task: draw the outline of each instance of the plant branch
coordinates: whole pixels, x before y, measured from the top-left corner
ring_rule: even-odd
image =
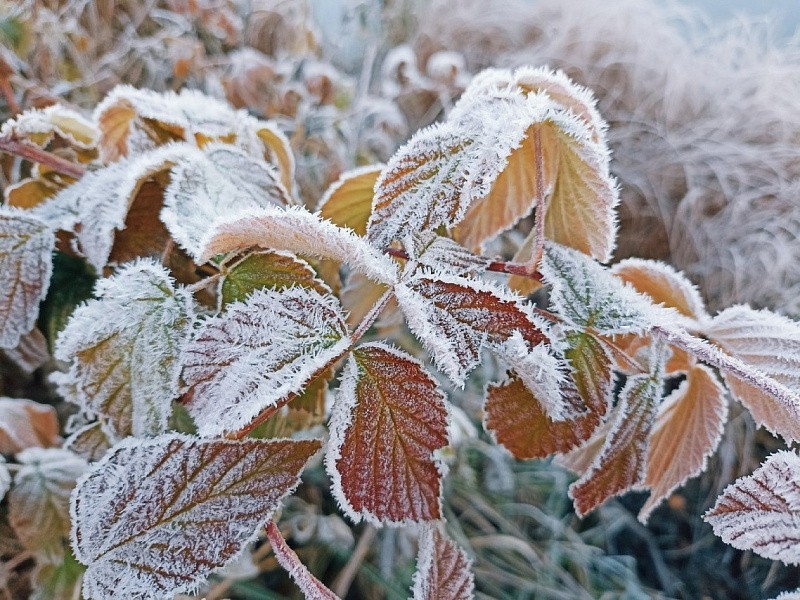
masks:
[[[333,582],[333,591],[342,598],[346,595],[357,573],[360,566],[370,549],[378,531],[371,525],[367,525],[359,540],[357,545],[345,566]]]
[[[543,155],[541,151],[541,131],[539,127],[535,127],[533,133],[533,138],[534,152],[536,156],[535,174],[536,196],[535,221],[534,225],[536,234],[535,247],[530,262],[527,266],[527,271],[532,274],[536,273],[544,252],[545,226],[545,217],[547,206],[547,196],[544,190],[544,166]]]
[[[384,310],[393,296],[393,291],[389,290],[381,296],[364,317],[351,337],[351,344],[349,349],[352,349],[358,341],[362,338]]]
[[[0,151],[17,156],[33,162],[45,165],[63,175],[76,179],[80,178],[86,173],[86,168],[81,165],[71,162],[55,154],[42,149],[32,144],[15,139],[10,136],[4,136],[0,138]]]
[[[302,563],[296,553],[289,547],[275,523],[271,520],[266,526],[266,533],[279,564],[286,570],[307,598],[313,598],[317,600],[338,600],[339,596],[336,595],[308,571],[307,567]]]
[[[529,266],[525,264],[519,263],[500,261],[493,261],[487,267],[488,271],[496,272],[533,278],[538,281],[542,281],[543,277],[538,271],[531,272]],[[411,259],[405,251],[392,248],[386,248],[385,253],[391,256],[405,260]]]

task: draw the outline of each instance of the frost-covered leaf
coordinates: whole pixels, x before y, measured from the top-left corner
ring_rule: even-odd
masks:
[[[46,147],[56,135],[71,145],[84,149],[91,149],[96,145],[99,135],[97,128],[87,119],[77,112],[61,105],[55,104],[42,109],[30,109],[5,122],[2,128],[2,135],[26,140],[42,148]]]
[[[609,498],[625,492],[642,481],[646,472],[648,440],[654,421],[663,384],[661,366],[656,366],[652,373],[629,377],[621,392],[610,429],[606,435],[602,448],[587,471],[569,489],[569,495],[573,500],[576,513],[582,518]]]
[[[378,282],[392,284],[397,280],[397,267],[391,259],[371,246],[366,240],[354,234],[351,230],[339,227],[301,208],[280,209],[276,206],[243,212],[218,222],[208,233],[200,245],[202,249],[201,261],[218,254],[258,247],[289,251],[300,255],[331,259],[342,263]]]
[[[287,571],[292,579],[300,589],[307,600],[341,600],[337,596],[315,577],[310,572],[291,548],[286,543],[273,521],[266,525],[267,535],[278,563]]]
[[[247,425],[263,410],[303,390],[306,384],[345,352],[351,342],[337,298],[309,288],[294,287],[282,290],[261,289],[251,293],[246,302],[232,302],[221,315],[204,320],[192,340],[186,347],[181,358],[184,380],[188,389],[186,407],[197,424],[199,435],[206,436],[235,431]]]
[[[561,316],[573,325],[582,329],[588,327],[603,334],[642,332],[661,319],[660,309],[654,306],[643,296],[611,275],[607,269],[582,253],[560,245],[549,243],[546,248],[540,269],[546,283],[552,285],[551,300]]]
[[[713,318],[704,333],[715,343],[728,353],[786,387],[797,396],[800,392],[800,324],[793,320],[766,310],[755,310],[745,306],[734,306],[723,311]],[[726,373],[726,382],[736,398],[749,410],[758,424],[788,440],[800,440],[800,403],[796,400],[777,398],[755,382]]]
[[[71,552],[67,551],[62,562],[58,564],[39,564],[33,574],[31,582],[33,588],[29,600],[79,600],[83,574],[86,568],[78,562]]]
[[[292,196],[295,192],[295,161],[290,142],[273,121],[266,121],[254,120],[248,129],[255,129],[257,137],[263,145],[265,153],[265,159],[276,167],[280,174],[280,179],[285,188]]]
[[[18,344],[15,348],[9,349],[3,349],[2,352],[23,371],[27,373],[31,373],[46,363],[50,358],[50,353],[48,347],[47,341],[40,329],[34,328],[27,334],[21,336]]]
[[[375,185],[384,165],[372,165],[344,172],[328,189],[320,201],[318,209],[321,216],[326,219],[341,227],[347,227],[355,231],[360,237],[366,235],[367,225],[371,211]]]
[[[443,272],[451,275],[464,277],[477,275],[485,271],[491,262],[489,258],[475,254],[449,238],[436,235],[428,232],[414,237],[414,253],[412,258],[416,261],[416,268],[421,268],[436,272]]]
[[[10,488],[11,484],[11,476],[5,463],[5,459],[0,455],[0,500],[1,502]]]
[[[100,460],[115,442],[115,436],[104,427],[103,423],[98,421],[93,423],[87,424],[71,434],[64,442],[64,448],[83,458],[88,461],[93,462]]]
[[[182,345],[188,337],[193,319],[193,300],[187,291],[175,288],[167,271],[159,265],[145,260],[127,265],[113,277],[99,281],[95,291],[97,298],[78,308],[57,340],[56,357],[71,363],[70,375],[76,384],[80,403],[88,412],[105,416],[116,435],[152,435],[166,430],[172,401],[178,394],[179,363],[177,359]]]
[[[20,338],[33,329],[39,310],[39,304],[46,292],[52,269],[51,253],[55,243],[54,234],[45,223],[23,211],[0,206],[0,283],[0,348],[14,348],[18,345]]]
[[[651,494],[639,513],[639,520],[646,522],[652,511],[676,488],[684,484],[686,480],[697,475],[705,470],[708,457],[715,451],[720,441],[727,417],[728,407],[724,389],[711,370],[703,366],[696,366],[689,373],[686,380],[663,401],[659,408],[650,438],[645,480],[643,484],[651,489]]]
[[[323,281],[317,278],[316,274],[309,264],[288,253],[277,251],[262,251],[252,253],[224,268],[224,277],[220,286],[220,300],[223,305],[238,301],[244,301],[250,293],[257,289],[283,289],[297,285],[311,288],[322,294],[328,294],[332,292]]]
[[[60,439],[58,435],[59,428],[56,410],[51,406],[25,399],[16,399],[0,397],[0,454],[14,454],[30,447],[48,447],[58,445]]]
[[[631,285],[639,292],[648,296],[655,302],[677,310],[681,315],[697,321],[705,319],[707,315],[704,303],[697,288],[684,275],[665,263],[659,261],[630,258],[613,265],[610,272]]]
[[[481,348],[487,344],[498,346],[506,342],[516,331],[530,348],[547,339],[544,326],[519,299],[489,284],[470,279],[442,274],[422,274],[395,287],[395,294],[411,330],[432,356],[435,363],[456,385],[463,385],[467,375],[480,361]]]
[[[471,569],[471,562],[465,552],[433,526],[424,527],[420,536],[416,572],[414,576],[413,600],[471,600],[474,596],[474,579]]]
[[[704,516],[705,520],[712,525],[715,533],[727,543],[741,550],[751,550],[764,557],[790,564],[800,564],[800,463],[800,457],[793,452],[781,451],[772,455],[752,475],[741,478],[727,487],[714,506]]]
[[[9,522],[26,548],[43,555],[55,563],[62,555],[64,541],[68,538],[70,529],[69,498],[77,480],[87,468],[86,461],[66,450],[53,448],[47,449],[29,448],[16,455],[16,460],[21,466],[14,478],[14,485],[8,497],[9,505]]]
[[[225,144],[213,144],[184,158],[178,160],[171,170],[161,217],[177,243],[196,259],[200,258],[206,245],[202,243],[209,229],[220,220],[245,211],[270,206],[286,207],[293,202],[273,167],[262,160],[251,156],[236,147]]]
[[[205,580],[213,569],[221,566],[238,554],[275,510],[279,502],[297,486],[300,473],[309,459],[321,446],[317,440],[247,440],[243,441],[203,440],[178,434],[169,434],[146,440],[128,439],[119,444],[79,482],[71,500],[72,546],[78,560],[88,566],[84,579],[83,593],[94,600],[115,598],[121,589],[128,597],[155,600],[193,589]]]
[[[363,518],[376,524],[398,525],[411,521],[429,521],[441,518],[441,481],[443,466],[434,453],[448,443],[446,397],[420,363],[407,354],[379,343],[359,346],[348,361],[336,398],[329,428],[331,437],[326,457],[326,467],[333,481],[333,493],[345,513],[356,523]]]

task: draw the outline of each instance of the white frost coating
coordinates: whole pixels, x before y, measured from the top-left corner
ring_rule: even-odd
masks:
[[[9,492],[9,521],[20,539],[27,548],[40,552],[51,561],[60,562],[63,558],[62,539],[68,536],[70,526],[69,511],[69,496],[77,480],[87,468],[86,461],[66,450],[56,449],[29,448],[18,453],[14,459],[23,466],[15,473],[13,489]]]
[[[190,294],[182,288],[176,289],[167,270],[153,261],[143,260],[128,264],[111,278],[99,280],[95,290],[96,298],[77,308],[56,341],[56,358],[71,363],[70,376],[75,383],[80,404],[89,412],[106,416],[118,435],[152,435],[166,430],[172,401],[178,394],[179,363],[178,358],[182,346],[188,338],[194,317],[193,300]]]
[[[308,569],[301,561],[294,551],[289,547],[283,539],[276,540],[270,539],[273,553],[279,564],[286,570],[290,577],[300,589],[306,600],[340,600],[340,598],[322,584]]]
[[[733,547],[744,550],[752,550],[761,556],[789,564],[800,565],[800,488],[798,484],[800,477],[800,457],[791,451],[780,451],[770,456],[761,467],[750,476],[742,477],[727,487],[717,501],[714,507],[705,514],[704,519],[711,524],[716,534]]]
[[[419,539],[416,570],[414,575],[412,588],[413,600],[436,600],[442,598],[449,600],[466,600],[474,597],[474,579],[471,569],[472,562],[462,549],[436,529],[437,525],[427,525],[422,528]]]
[[[50,360],[50,352],[48,346],[47,341],[42,333],[37,327],[26,334],[21,336],[19,343],[15,348],[9,349],[3,349],[2,352],[24,372],[30,374]]]
[[[63,106],[57,104],[41,109],[30,109],[5,122],[0,129],[0,136],[7,137],[23,138],[44,148],[52,140],[54,133],[66,140],[74,146],[85,149],[93,148],[96,143],[99,133],[94,124],[77,112]],[[80,133],[81,140],[75,137],[76,132]],[[44,136],[40,140],[34,136]]]
[[[21,210],[0,206],[0,283],[0,348],[14,349],[19,344],[21,337],[33,330],[39,310],[39,305],[46,293],[52,270],[52,250],[55,244],[55,237],[53,232],[44,222]]]
[[[347,228],[338,227],[301,207],[293,207],[284,210],[277,207],[245,210],[217,222],[200,243],[200,260],[205,261],[217,254],[257,247],[285,250],[301,255],[332,259],[343,263],[377,282],[392,285],[397,281],[397,267],[394,261]]]
[[[486,282],[440,273],[421,272],[409,280],[395,286],[394,290],[397,301],[411,330],[431,355],[437,367],[443,372],[458,386],[463,386],[469,372],[479,364],[481,349],[491,341],[503,341],[513,334],[513,330],[487,331],[491,320],[498,317],[498,307],[508,308],[512,305],[519,318],[542,332],[547,332],[547,327],[543,320],[533,315],[529,307],[517,296],[500,287]],[[491,321],[492,327],[499,324]]]
[[[475,254],[452,239],[436,235],[431,232],[426,232],[414,237],[414,256],[416,264],[411,262],[407,263],[406,272],[409,272],[418,266],[430,271],[465,277],[478,275],[486,270],[491,262],[489,258]]]
[[[772,600],[800,600],[800,590],[793,591],[788,591],[782,593],[777,597]]]
[[[564,370],[565,365],[550,353],[544,344],[539,344],[531,348],[517,331],[507,341],[498,348],[498,352],[523,382],[537,400],[542,403],[549,417],[555,421],[561,421],[578,416],[574,407],[566,402],[562,389],[567,380],[566,374]]]
[[[623,333],[640,333],[659,323],[676,321],[675,312],[652,303],[644,296],[612,275],[609,271],[590,257],[570,248],[549,241],[539,269],[546,283],[552,286],[550,300],[560,315],[573,325],[580,328],[590,326],[598,332],[607,335]]]
[[[212,570],[236,558],[257,535],[257,529],[267,520],[283,498],[294,490],[299,482],[299,473],[319,446],[318,441],[262,440],[203,440],[179,434],[168,434],[146,440],[129,438],[117,445],[79,481],[70,501],[71,543],[77,559],[88,566],[83,585],[83,593],[94,600],[115,599],[123,589],[126,597],[154,600],[171,597],[177,592],[191,592],[208,577]]]
[[[0,455],[0,500],[1,502],[10,488],[11,484],[11,476],[5,464],[5,459]]]
[[[250,156],[242,150],[228,144],[209,144],[204,150],[184,159],[179,159],[170,172],[170,182],[166,189],[161,218],[177,243],[196,259],[200,257],[204,248],[202,241],[215,224],[233,214],[241,214],[248,209],[254,209],[274,205],[284,207],[292,202],[276,170],[262,159]]]
[[[282,290],[257,289],[243,302],[231,302],[222,314],[203,321],[181,356],[184,380],[191,394],[187,409],[196,422],[199,434],[204,437],[235,431],[247,425],[264,409],[301,390],[313,375],[345,352],[351,343],[338,300],[334,296],[321,294],[314,289],[294,287]]]
[[[456,225],[463,219],[471,205],[488,194],[497,178],[507,165],[510,154],[520,146],[530,126],[552,118],[558,107],[543,95],[526,96],[517,90],[498,90],[493,95],[482,98],[472,106],[470,112],[421,130],[392,157],[376,183],[371,217],[368,226],[368,237],[377,247],[386,247],[395,239],[401,239],[408,248],[411,234],[440,227]]]

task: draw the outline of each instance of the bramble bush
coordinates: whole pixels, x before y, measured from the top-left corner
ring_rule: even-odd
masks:
[[[413,598],[470,598],[474,589],[469,558],[446,533],[441,500],[450,422],[465,382],[482,362],[497,361],[506,372],[485,387],[483,427],[518,460],[550,457],[579,475],[568,491],[579,517],[631,489],[651,491],[638,517],[643,522],[677,487],[702,472],[718,444],[728,415],[728,394],[744,404],[758,423],[789,441],[800,439],[800,326],[788,317],[739,305],[710,316],[698,291],[682,274],[659,261],[628,259],[607,268],[615,247],[618,188],[610,173],[605,127],[589,91],[546,69],[486,70],[475,78],[443,122],[419,131],[386,163],[345,172],[310,211],[298,200],[291,147],[277,126],[192,91],[163,94],[119,86],[98,105],[91,119],[59,105],[24,112],[2,126],[0,150],[24,158],[24,177],[7,191],[0,213],[0,348],[30,371],[53,355],[64,368],[51,377],[62,397],[78,407],[62,445],[53,410],[26,399],[0,399],[0,452],[15,458],[0,464],[0,492],[7,497],[9,521],[24,550],[38,562],[38,586],[80,586],[86,598],[161,598],[196,590],[265,532],[275,556],[308,598],[337,597],[304,566],[272,519],[314,457],[322,452],[333,495],[351,522],[414,529],[419,539]],[[753,475],[732,483],[705,517],[726,542],[787,563],[798,563],[797,485],[800,457],[789,451],[773,455]],[[525,219],[531,230],[512,259],[491,255],[494,241]],[[96,280],[91,290],[75,285],[77,272]]]

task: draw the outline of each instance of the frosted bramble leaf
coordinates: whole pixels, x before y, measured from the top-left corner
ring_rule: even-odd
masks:
[[[23,211],[0,206],[0,280],[3,284],[0,288],[0,348],[15,348],[22,337],[34,328],[39,309],[39,304],[44,298],[52,270],[52,251],[55,244],[55,235],[45,223]]]
[[[595,337],[585,332],[567,332],[564,341],[565,345],[563,353],[570,366],[570,373],[585,410],[596,413],[601,417],[605,415],[611,404],[613,393],[614,383],[613,362],[605,346]]]
[[[370,245],[366,240],[354,234],[351,230],[339,227],[299,207],[285,210],[274,207],[243,211],[230,218],[218,221],[205,237],[200,245],[202,249],[201,260],[206,260],[218,254],[258,247],[289,251],[299,255],[310,256],[338,261],[380,283],[393,284],[397,279],[397,266],[390,258]]]
[[[782,593],[777,597],[772,600],[800,600],[800,590],[793,591],[788,591]]]
[[[605,268],[586,255],[561,245],[548,243],[540,268],[545,283],[552,285],[551,302],[561,316],[569,323],[581,329],[589,327],[602,334],[631,333],[641,333],[662,320],[662,309],[655,306],[632,288],[611,275]]]
[[[682,315],[696,321],[701,321],[708,317],[704,303],[697,288],[684,275],[665,263],[659,261],[630,258],[613,265],[610,272],[634,287],[637,291],[650,297],[655,303],[659,303],[676,310]]]
[[[80,404],[91,413],[104,416],[116,435],[152,435],[166,430],[171,409],[171,401],[178,396],[179,356],[181,346],[188,338],[193,318],[193,300],[187,291],[175,288],[167,270],[151,261],[141,261],[127,265],[111,278],[98,281],[95,291],[96,298],[77,308],[56,341],[56,357],[71,364],[69,374],[76,384]]]
[[[114,599],[122,589],[131,597],[154,600],[193,590],[207,578],[211,571],[232,559],[250,542],[281,500],[297,486],[300,473],[309,459],[321,446],[318,440],[247,440],[243,441],[203,440],[179,434],[169,434],[146,440],[127,439],[116,446],[80,480],[71,498],[72,546],[77,559],[88,567],[84,578],[83,593],[94,600]]]
[[[42,109],[30,109],[5,122],[0,130],[0,135],[12,137],[16,139],[24,139],[40,147],[45,148],[55,135],[66,141],[71,145],[83,149],[92,149],[96,144],[100,133],[93,124],[79,113],[63,106],[56,104]]]
[[[165,198],[161,218],[177,243],[196,259],[200,258],[204,246],[201,242],[209,230],[217,221],[246,210],[269,206],[287,207],[292,201],[273,167],[260,159],[254,158],[234,146],[223,144],[213,144],[185,159],[178,160],[170,172],[170,182],[165,191]]]
[[[5,464],[5,459],[0,455],[0,500],[1,502],[10,488],[11,484],[11,476]]]
[[[294,551],[287,545],[274,522],[269,522],[266,527],[267,535],[278,563],[288,572],[291,578],[298,586],[307,600],[341,600],[315,577],[310,572],[301,561]]]
[[[351,343],[337,298],[308,288],[293,287],[282,290],[254,290],[245,302],[230,303],[223,314],[204,320],[182,353],[183,378],[187,387],[187,409],[196,422],[201,437],[236,431],[247,425],[263,410],[303,390],[306,384],[345,352]]]
[[[433,526],[424,527],[420,536],[417,560],[417,569],[414,576],[413,600],[471,600],[474,596],[474,579],[471,569],[471,562],[465,552]]]
[[[88,461],[93,462],[100,460],[116,441],[114,434],[106,429],[100,421],[85,425],[74,432],[64,441],[64,448],[83,458]]]
[[[587,471],[569,489],[569,495],[573,499],[576,515],[583,517],[609,498],[623,493],[643,481],[646,471],[648,440],[654,421],[663,384],[661,368],[657,368],[648,375],[634,375],[628,378],[620,394],[613,423],[605,438],[602,448]]]
[[[755,382],[727,373],[726,382],[736,398],[749,410],[758,424],[788,440],[800,440],[800,401],[797,397],[800,392],[800,326],[796,321],[766,310],[755,310],[745,306],[734,306],[723,311],[713,318],[704,333],[715,343],[731,355],[789,389],[796,397],[789,399],[777,398]]]
[[[290,142],[273,121],[256,120],[249,128],[255,130],[256,135],[263,145],[265,159],[271,164],[275,165],[279,172],[281,182],[286,190],[293,196],[295,195],[295,161]]]
[[[58,562],[63,552],[64,541],[68,538],[70,529],[69,496],[78,479],[88,467],[86,461],[66,450],[54,449],[29,448],[15,455],[16,461],[22,466],[15,475],[13,487],[8,497],[9,507],[9,521],[17,536],[26,548],[42,555],[52,562]]]
[[[484,282],[441,274],[423,273],[408,281],[395,286],[395,296],[411,330],[432,356],[436,366],[458,385],[463,385],[467,375],[480,361],[480,350],[487,344],[499,347],[517,331],[531,348],[546,339],[545,327],[518,298]]]
[[[704,519],[712,525],[715,534],[734,547],[743,550],[751,550],[761,556],[789,564],[800,564],[800,493],[797,483],[800,478],[800,457],[793,452],[781,451],[772,455],[752,475],[740,478],[726,488],[713,507],[704,515]]]
[[[7,349],[3,349],[2,352],[23,371],[27,373],[32,373],[51,359],[47,341],[39,328],[35,328],[26,334],[20,337],[19,343],[15,348]]]
[[[414,237],[414,253],[412,257],[416,263],[415,267],[462,277],[475,276],[485,271],[491,262],[489,258],[474,254],[453,240],[427,232]],[[411,268],[411,262],[407,270]]]
[[[405,523],[435,520],[441,517],[441,481],[443,466],[434,453],[448,444],[446,396],[419,362],[407,354],[379,343],[360,345],[348,361],[337,393],[329,427],[331,437],[326,456],[326,468],[333,482],[332,490],[341,508],[356,524],[363,518],[375,524],[401,525]]]
[[[261,251],[252,253],[232,264],[223,266],[224,276],[220,285],[220,300],[223,305],[236,301],[244,301],[251,292],[257,289],[282,289],[297,285],[311,288],[322,294],[330,294],[331,290],[323,281],[317,278],[316,274],[309,264],[288,253],[277,251]]]
[[[361,236],[366,235],[367,223],[371,213],[375,185],[384,165],[372,165],[344,172],[337,181],[331,184],[320,201],[318,210],[321,217],[328,220],[341,227],[348,227]]]
[[[728,407],[724,389],[711,370],[703,366],[696,366],[690,371],[686,380],[661,403],[650,438],[645,480],[643,484],[651,489],[651,494],[639,513],[639,520],[645,523],[654,509],[678,487],[705,470],[708,457],[716,450],[722,435],[728,412]]]
[[[25,399],[16,399],[0,397],[0,454],[14,454],[30,447],[47,447],[59,445],[60,439],[58,435],[59,428],[56,410],[51,406]]]

